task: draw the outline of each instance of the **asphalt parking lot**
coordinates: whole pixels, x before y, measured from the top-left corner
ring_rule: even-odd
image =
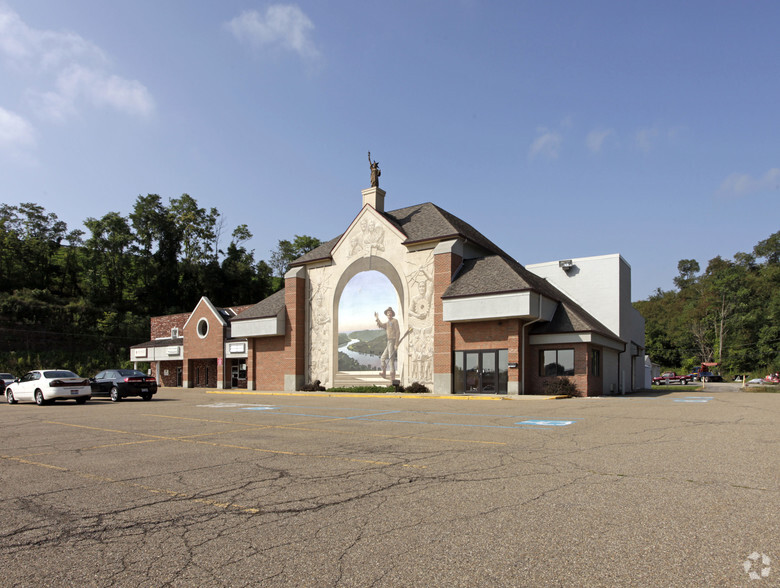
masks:
[[[385,398],[350,396],[237,394],[163,388],[152,402],[94,400],[81,407],[72,402],[40,407],[33,404],[1,405],[0,583],[7,586],[750,586],[780,586],[780,394],[753,394],[729,385],[708,385],[705,390],[653,393],[593,399]]]

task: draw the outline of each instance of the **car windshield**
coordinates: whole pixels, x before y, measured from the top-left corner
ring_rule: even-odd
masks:
[[[118,373],[122,376],[144,376],[146,375],[142,372],[138,370],[122,369],[124,370],[118,370]]]
[[[65,370],[50,370],[43,372],[45,378],[60,378],[75,377],[79,377],[75,373]]]
[[[8,373],[0,373],[0,379],[14,379],[14,377],[12,374]]]

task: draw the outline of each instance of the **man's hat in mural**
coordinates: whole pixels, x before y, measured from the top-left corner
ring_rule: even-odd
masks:
[[[387,307],[389,308],[384,311],[385,316],[386,316],[390,315],[395,316],[395,313],[391,307]]]

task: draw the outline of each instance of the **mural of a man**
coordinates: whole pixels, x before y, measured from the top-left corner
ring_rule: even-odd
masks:
[[[396,371],[397,349],[400,336],[400,329],[398,321],[395,318],[395,313],[390,306],[383,312],[387,318],[387,323],[381,322],[376,312],[374,313],[377,326],[380,328],[385,329],[387,338],[387,345],[381,357],[381,377],[386,379],[386,371],[388,360],[390,363],[390,379],[395,381]]]

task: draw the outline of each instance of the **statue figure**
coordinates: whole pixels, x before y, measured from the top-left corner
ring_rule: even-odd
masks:
[[[376,312],[374,313],[376,323],[379,328],[385,329],[387,337],[387,342],[386,347],[380,359],[381,363],[381,377],[386,379],[386,372],[388,361],[390,364],[390,379],[395,380],[396,371],[397,351],[400,334],[400,330],[398,322],[395,318],[395,313],[390,306],[384,313],[388,320],[386,323],[381,322]]]
[[[368,158],[371,172],[370,177],[370,182],[371,187],[379,187],[379,176],[382,174],[377,161],[371,162],[370,151],[368,153]]]

